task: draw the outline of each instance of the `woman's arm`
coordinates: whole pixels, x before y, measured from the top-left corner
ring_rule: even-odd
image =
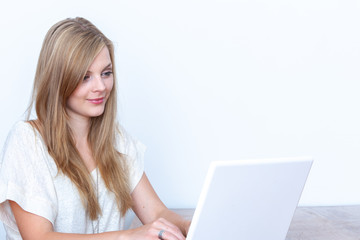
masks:
[[[77,240],[120,240],[125,239],[125,234],[121,232],[109,232],[97,234],[76,234],[62,233],[54,232],[51,222],[44,218],[40,216],[31,213],[24,210],[15,202],[9,201],[13,213],[18,227],[23,240],[62,240],[66,239]]]
[[[181,232],[183,236],[186,236],[188,232],[190,224],[190,221],[187,221],[177,214],[171,211],[165,206],[156,193],[150,183],[145,173],[144,173],[140,181],[136,187],[132,194],[133,202],[133,209],[136,214],[139,218],[143,224],[148,224],[153,222],[159,219],[164,219],[169,222],[175,225]],[[159,229],[162,230],[167,231],[167,229]]]
[[[158,236],[160,230],[164,230],[163,239],[170,240],[184,240],[189,228],[190,222],[185,220],[175,213],[167,209],[165,205],[161,201],[155,192],[145,174],[144,174],[132,194],[133,202],[133,210],[145,225],[139,228],[129,230],[108,232],[96,234],[78,234],[54,232],[52,224],[49,220],[35,214],[26,211],[19,206],[16,202],[10,201],[10,205],[23,240],[78,240],[142,240],[159,239]]]
[[[52,224],[49,220],[35,214],[26,211],[19,206],[16,202],[10,201],[10,205],[23,240],[109,240],[150,240],[159,239],[158,235],[160,230],[164,230],[163,239],[170,240],[184,240],[191,222],[185,220],[175,213],[167,209],[155,192],[145,174],[143,174],[142,178],[132,194],[133,200],[133,209],[140,219],[145,225],[139,228],[129,230],[108,232],[96,234],[78,234],[54,232]]]

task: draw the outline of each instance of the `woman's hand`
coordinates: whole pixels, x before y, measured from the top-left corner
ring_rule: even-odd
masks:
[[[160,218],[151,223],[138,228],[129,230],[127,231],[125,239],[128,240],[156,240],[160,239],[169,240],[185,240],[185,238],[182,233],[180,229],[175,225],[163,218]],[[162,230],[161,239],[159,235],[159,234]]]
[[[141,179],[134,190],[131,195],[133,200],[133,204],[132,208],[135,213],[144,225],[150,224],[150,226],[153,226],[156,231],[152,234],[157,237],[152,239],[159,239],[158,234],[162,229],[166,232],[162,234],[164,239],[185,239],[186,236],[189,230],[190,222],[186,220],[179,215],[174,212],[169,210],[163,203],[160,199],[151,185],[145,173],[144,173]],[[179,229],[182,232],[181,236],[175,234],[171,232],[167,233],[168,230],[163,226],[157,226],[161,224],[167,224],[166,226],[172,229],[176,228],[176,233]],[[173,235],[179,238],[172,238],[167,235]],[[168,220],[165,223],[164,219]]]

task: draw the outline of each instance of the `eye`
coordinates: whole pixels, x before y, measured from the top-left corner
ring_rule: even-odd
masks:
[[[107,71],[101,74],[103,75],[101,76],[105,77],[109,77],[114,73],[111,71]]]
[[[89,75],[85,75],[83,79],[83,81],[86,81],[90,79],[90,76]]]

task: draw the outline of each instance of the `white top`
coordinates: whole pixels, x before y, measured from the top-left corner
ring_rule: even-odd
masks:
[[[22,239],[17,226],[8,201],[11,200],[17,202],[24,210],[43,217],[47,219],[52,223],[54,231],[68,233],[93,233],[99,222],[99,232],[122,230],[124,226],[124,216],[121,216],[116,204],[114,194],[108,191],[99,173],[99,179],[98,183],[99,189],[99,203],[102,210],[102,215],[99,221],[92,222],[87,215],[81,201],[77,188],[68,177],[59,172],[53,159],[49,154],[41,136],[38,131],[34,130],[30,124],[25,122],[18,122],[12,129],[7,138],[2,152],[0,156],[0,219],[4,224],[8,240],[18,240]],[[117,138],[117,150],[127,156],[126,160],[129,166],[130,182],[131,192],[139,181],[144,171],[143,156],[146,147],[139,142],[134,140],[122,130],[122,135]],[[95,182],[97,177],[97,168],[91,174]]]

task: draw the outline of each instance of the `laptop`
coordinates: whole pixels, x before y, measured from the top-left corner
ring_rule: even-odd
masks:
[[[301,157],[299,158],[263,159],[228,161],[218,161],[212,162],[209,168],[202,191],[200,195],[188,234],[187,240],[222,240],[227,239],[238,240],[285,240],[293,215],[297,206],[313,161],[311,157]]]

